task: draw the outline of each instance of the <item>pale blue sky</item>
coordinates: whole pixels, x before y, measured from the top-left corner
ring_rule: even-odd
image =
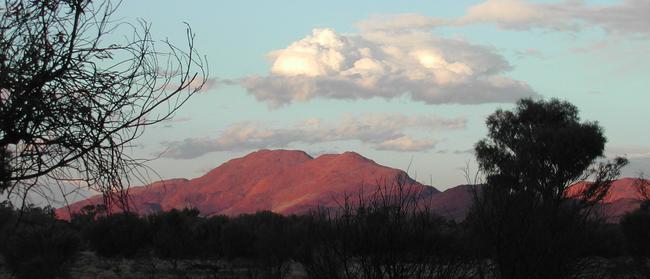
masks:
[[[289,78],[272,71],[274,60],[267,56],[271,51],[287,49],[292,43],[308,38],[314,28],[331,28],[337,36],[355,40],[370,33],[357,27],[359,22],[381,15],[410,14],[393,21],[408,22],[419,15],[423,18],[446,21],[442,24],[418,25],[416,31],[441,41],[453,40],[462,46],[479,46],[482,50],[456,61],[452,59],[470,49],[441,49],[441,56],[450,64],[454,62],[488,68],[480,79],[492,77],[491,65],[473,64],[472,58],[495,54],[512,66],[510,71],[493,69],[499,76],[525,84],[534,93],[548,98],[555,97],[570,101],[580,109],[583,119],[599,121],[605,129],[608,141],[608,155],[629,155],[633,163],[627,170],[628,176],[642,169],[650,174],[650,131],[646,122],[650,117],[650,26],[650,21],[639,15],[650,13],[649,5],[642,0],[614,1],[587,1],[581,5],[558,1],[523,1],[507,0],[473,1],[204,1],[139,0],[123,2],[117,14],[129,22],[141,17],[151,23],[154,38],[167,38],[180,44],[183,40],[185,21],[193,27],[199,52],[207,56],[211,78],[239,81],[255,76],[266,78],[279,76],[281,83]],[[345,99],[332,99],[319,93],[303,102],[295,98],[279,107],[271,105],[274,96],[259,100],[254,97],[262,94],[242,84],[221,85],[194,96],[177,114],[176,121],[147,130],[141,141],[145,147],[134,152],[148,156],[189,138],[211,147],[196,156],[181,154],[155,160],[150,164],[164,178],[198,176],[228,160],[254,151],[257,147],[301,149],[315,156],[324,152],[356,151],[384,165],[405,169],[412,160],[410,173],[422,182],[444,189],[466,181],[461,170],[474,155],[466,151],[485,135],[484,118],[498,108],[509,108],[513,102],[495,97],[478,105],[471,101],[471,89],[463,100],[452,103],[437,100],[427,103],[413,93],[391,95],[392,83],[378,89],[385,90],[371,98],[358,98],[355,92],[335,92],[345,95]],[[304,138],[302,124],[318,118],[330,131],[345,123],[363,121],[368,114],[375,121],[386,121],[401,116],[414,120],[411,127],[379,127],[416,140],[412,142],[395,141],[395,135],[374,139],[363,133],[328,135]],[[228,127],[239,127],[243,123],[256,123],[255,129],[274,134],[257,133],[256,144],[215,144],[218,139],[225,138]],[[447,120],[464,120],[463,128],[446,123],[435,129],[423,127],[426,117]],[[313,78],[342,78],[340,71]],[[410,77],[399,81],[409,86],[421,86]],[[397,65],[404,71],[409,71],[410,64]],[[301,76],[301,82],[310,82],[311,76]],[[275,88],[269,88],[271,94],[282,94]],[[519,87],[507,88],[517,94]],[[383,38],[382,45],[391,39]]]

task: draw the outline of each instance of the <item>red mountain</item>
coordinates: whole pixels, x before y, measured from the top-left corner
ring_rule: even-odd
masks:
[[[638,209],[643,198],[638,189],[640,185],[645,188],[647,193],[650,194],[650,180],[641,180],[633,178],[622,178],[613,182],[609,191],[602,201],[600,207],[603,214],[609,222],[617,222],[626,213]],[[576,196],[584,190],[588,182],[581,182],[571,186],[567,192],[567,196]]]
[[[643,199],[638,191],[638,184],[644,184],[643,186],[647,188],[650,195],[650,181],[643,181],[638,179],[632,178],[623,178],[618,180],[613,181],[609,192],[602,201],[604,203],[612,203],[620,200],[631,199],[638,200]],[[589,182],[581,182],[571,186],[567,191],[567,196],[576,196],[583,191]]]
[[[134,187],[129,190],[131,208],[141,215],[174,208],[194,207],[206,215],[218,214],[235,215],[263,210],[268,210],[283,214],[303,213],[317,207],[338,207],[344,200],[346,195],[350,197],[350,202],[357,203],[360,192],[367,201],[376,191],[378,186],[394,183],[397,177],[405,178],[405,185],[412,191],[420,193],[422,197],[421,205],[426,206],[441,216],[459,221],[464,219],[472,202],[472,185],[462,185],[440,192],[434,187],[423,185],[408,177],[404,171],[383,166],[354,152],[346,152],[342,154],[328,154],[313,158],[304,152],[287,150],[261,150],[227,162],[200,177],[192,179],[170,179],[139,187]],[[625,178],[614,182],[610,191],[601,205],[603,212],[609,221],[616,222],[624,213],[637,209],[640,203],[640,197],[636,190],[635,179]],[[84,205],[101,203],[101,197],[96,196],[57,210],[59,218],[68,219],[71,212],[78,212]],[[573,195],[585,187],[584,183],[578,183],[570,188],[568,194]],[[646,186],[650,193],[650,182]]]
[[[282,214],[303,213],[318,206],[325,207],[338,207],[347,194],[355,203],[361,192],[366,199],[376,192],[378,185],[392,184],[398,176],[406,178],[404,184],[427,198],[439,192],[435,187],[425,186],[410,178],[403,171],[383,166],[354,152],[346,152],[342,154],[328,154],[314,158],[301,151],[279,150],[261,150],[227,162],[200,177],[189,180],[185,179],[174,179],[157,182],[146,186],[134,187],[129,190],[131,208],[142,214],[175,208],[192,207],[196,208],[206,215],[218,214],[235,215],[243,213],[251,213],[262,210],[270,210]],[[59,218],[68,219],[71,212],[78,212],[84,205],[101,203],[101,197],[96,196],[57,210]]]

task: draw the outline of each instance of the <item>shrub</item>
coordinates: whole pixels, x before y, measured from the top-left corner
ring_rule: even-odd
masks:
[[[154,254],[162,259],[171,260],[175,270],[177,267],[177,261],[181,259],[193,258],[198,254],[197,251],[202,244],[194,239],[193,228],[198,222],[198,210],[192,209],[184,209],[181,211],[173,209],[171,211],[159,213],[148,217],[149,224],[152,231],[152,243]]]
[[[629,253],[635,257],[639,258],[648,257],[650,256],[650,208],[643,207],[638,210],[627,214],[623,217],[620,223],[625,239]]]
[[[249,225],[241,221],[241,217],[238,217],[225,224],[223,228],[221,242],[222,243],[224,256],[230,259],[239,258],[252,258],[255,254],[255,246],[256,237],[254,232]]]
[[[84,232],[85,239],[87,240],[91,249],[101,256],[108,257],[118,257],[118,256],[130,258],[141,252],[148,246],[149,232],[146,222],[133,213],[120,213],[98,218],[96,221],[91,223]]]
[[[197,253],[200,257],[216,259],[223,256],[223,248],[221,242],[223,228],[229,221],[228,217],[224,216],[214,216],[212,217],[199,219],[192,232],[192,237],[196,242],[200,243],[197,248]]]
[[[79,236],[77,232],[71,229],[68,223],[55,220],[52,208],[27,207],[18,221],[19,213],[13,212],[11,220],[3,230],[5,235],[4,242],[0,250],[5,260],[8,269],[18,278],[50,278],[64,276],[70,263],[74,260],[79,249]]]

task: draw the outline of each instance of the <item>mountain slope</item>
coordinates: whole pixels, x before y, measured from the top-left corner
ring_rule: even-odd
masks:
[[[383,166],[354,152],[346,152],[342,154],[328,154],[313,158],[301,151],[281,150],[261,150],[227,162],[200,177],[193,179],[172,179],[130,189],[130,207],[139,213],[145,214],[174,208],[195,207],[205,215],[218,214],[234,215],[262,210],[269,210],[283,214],[302,213],[317,207],[338,207],[348,194],[354,203],[362,192],[363,198],[368,198],[375,193],[378,185],[392,184],[398,176],[406,177],[405,185],[427,197],[440,192],[434,188],[423,185],[408,177],[403,171]],[[65,219],[69,218],[71,212],[78,212],[84,205],[101,203],[101,197],[94,197],[57,210],[57,217]]]
[[[600,211],[608,222],[618,222],[622,216],[629,212],[638,209],[643,198],[638,191],[640,184],[647,189],[646,191],[650,194],[650,181],[645,179],[645,181],[634,178],[622,178],[612,182],[611,188],[600,204]],[[570,196],[575,196],[586,188],[586,182],[580,182],[570,187],[567,193]]]
[[[379,186],[394,185],[397,177],[402,177],[407,190],[420,193],[422,198],[418,204],[444,217],[460,221],[464,219],[472,203],[474,188],[470,185],[460,185],[441,192],[430,186],[423,185],[408,177],[404,171],[383,166],[354,152],[346,152],[342,154],[328,154],[313,158],[304,152],[288,150],[261,150],[227,162],[200,177],[192,179],[171,179],[129,189],[130,208],[142,215],[174,208],[194,207],[206,215],[220,214],[235,215],[263,210],[268,210],[283,214],[297,214],[306,212],[317,207],[335,208],[340,206],[348,196],[350,202],[355,203],[361,198],[369,201],[376,192]],[[640,197],[636,190],[636,179],[626,178],[614,181],[610,191],[601,204],[600,209],[609,222],[617,222],[622,215],[638,208],[640,203]],[[68,219],[71,212],[77,212],[85,205],[102,203],[101,197],[97,196],[57,210],[59,218]],[[586,183],[580,182],[569,188],[567,195],[572,196],[584,189]],[[647,186],[650,193],[650,182]]]

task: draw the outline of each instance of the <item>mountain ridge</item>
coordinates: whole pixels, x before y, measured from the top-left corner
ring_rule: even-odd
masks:
[[[401,183],[418,193],[421,198],[420,205],[444,217],[458,221],[463,220],[473,202],[473,185],[461,185],[449,188],[442,192],[432,186],[422,184],[411,178],[402,170],[381,165],[355,152],[350,151],[339,154],[325,154],[313,157],[301,150],[271,150],[263,149],[228,161],[200,176],[192,179],[178,178],[157,181],[145,186],[133,187],[129,189],[129,201],[130,209],[140,214],[148,214],[175,208],[193,207],[205,215],[225,214],[231,216],[265,210],[287,215],[305,213],[318,207],[336,208],[347,198],[352,198],[351,202],[357,202],[362,198],[368,201],[379,187],[397,183],[396,179],[402,179]],[[635,178],[622,178],[613,182],[611,190],[605,198],[600,208],[609,221],[615,222],[624,214],[639,207],[640,198],[634,187]],[[88,199],[74,203],[56,210],[57,217],[69,220],[71,213],[79,212],[84,205],[101,203],[101,196],[95,196]],[[570,187],[568,194],[573,195],[585,186],[584,181]]]
[[[421,184],[408,176],[403,170],[383,166],[355,152],[346,152],[339,154],[324,154],[314,158],[303,151],[295,150],[265,150],[256,151],[239,158],[232,159],[209,171],[204,175],[192,179],[178,178],[154,182],[148,185],[129,188],[129,206],[137,213],[146,214],[161,210],[169,210],[173,208],[194,207],[207,215],[218,214],[235,215],[263,210],[269,210],[283,214],[303,213],[318,206],[333,207],[344,199],[344,195],[366,191],[365,195],[370,195],[379,183],[393,183],[393,179],[400,176],[406,177],[404,183],[426,196],[440,192],[433,187]],[[99,203],[101,197],[95,196],[56,210],[57,216],[67,220],[72,212],[78,212],[85,205]]]

